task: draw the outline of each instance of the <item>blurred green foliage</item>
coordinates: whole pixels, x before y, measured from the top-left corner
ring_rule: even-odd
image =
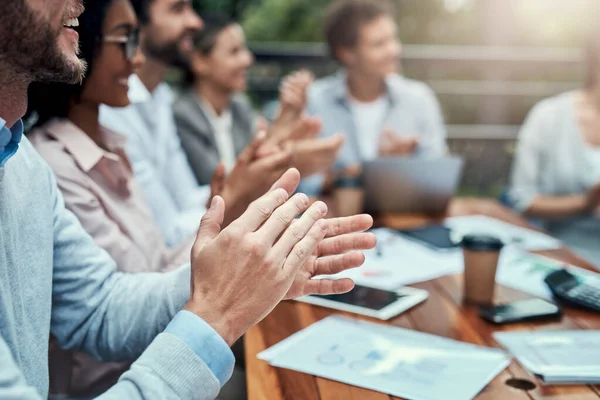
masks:
[[[308,42],[321,41],[321,17],[329,2],[325,0],[312,1],[300,0],[262,0],[247,8],[244,14],[243,25],[249,39],[253,41],[285,41]]]
[[[205,12],[214,13],[221,13],[229,16],[238,19],[248,7],[254,3],[260,2],[260,0],[192,0],[192,3],[195,9],[201,14]]]
[[[483,45],[487,44],[566,47],[579,45],[588,29],[595,21],[597,0],[392,0],[396,7],[400,36],[405,43],[418,44],[460,44]],[[321,21],[323,13],[332,0],[192,0],[198,12],[217,12],[226,14],[241,21],[250,41],[285,41],[313,42],[321,40]]]

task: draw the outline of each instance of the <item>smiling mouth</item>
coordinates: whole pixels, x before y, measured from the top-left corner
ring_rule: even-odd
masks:
[[[63,25],[63,28],[72,29],[79,27],[79,21],[77,17],[71,17],[73,18],[68,18]]]
[[[63,28],[71,29],[79,27],[79,22],[78,18],[83,14],[84,10],[83,2],[80,1],[72,5],[67,11],[64,16]]]
[[[129,86],[129,78],[122,78],[118,80],[117,83],[122,86],[127,87]]]

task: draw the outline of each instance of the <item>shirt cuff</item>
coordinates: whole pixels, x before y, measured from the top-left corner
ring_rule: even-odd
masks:
[[[208,324],[196,315],[188,311],[179,311],[166,328],[165,332],[176,336],[195,352],[197,356],[205,362],[211,371],[220,382],[221,388],[229,380],[232,374],[235,361],[232,351],[220,335]]]

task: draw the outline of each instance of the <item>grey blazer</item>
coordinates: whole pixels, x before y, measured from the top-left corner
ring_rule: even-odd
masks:
[[[210,184],[212,176],[221,158],[214,137],[215,132],[207,114],[201,105],[197,96],[191,89],[182,94],[174,104],[174,114],[181,143],[193,171],[200,185]],[[251,142],[254,132],[254,112],[249,104],[241,94],[233,97],[231,104],[232,120],[232,133],[236,156]]]

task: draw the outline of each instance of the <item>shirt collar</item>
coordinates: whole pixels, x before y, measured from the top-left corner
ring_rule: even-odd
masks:
[[[0,167],[4,167],[7,161],[17,152],[23,133],[23,124],[21,120],[18,120],[10,129],[6,127],[6,121],[0,117]]]
[[[56,120],[49,123],[45,128],[48,135],[58,141],[73,158],[80,168],[87,173],[91,170],[104,158],[112,162],[120,163],[120,157],[116,154],[108,152],[103,149],[99,146],[84,132],[77,126],[68,120]],[[101,130],[108,148],[117,150],[124,147],[124,137],[104,129]]]
[[[146,87],[139,77],[135,74],[132,74],[129,79],[128,83],[129,85],[128,96],[131,103],[136,104],[140,103],[157,102],[172,105],[174,100],[174,97],[170,87],[164,82],[158,85],[158,87],[151,93]]]
[[[347,84],[347,74],[346,70],[342,69],[336,74],[336,79],[338,80],[338,84],[334,86],[332,90],[332,94],[337,101],[342,103],[347,104],[348,100],[350,97]],[[400,95],[397,90],[394,89],[392,82],[392,74],[385,79],[386,92],[386,96],[392,105],[394,105],[400,101]],[[393,76],[396,78],[398,76]]]
[[[213,126],[221,124],[226,126],[231,125],[232,121],[232,114],[230,106],[224,110],[219,117],[211,104],[207,101],[201,97],[195,96],[200,106],[204,111],[208,117]]]

